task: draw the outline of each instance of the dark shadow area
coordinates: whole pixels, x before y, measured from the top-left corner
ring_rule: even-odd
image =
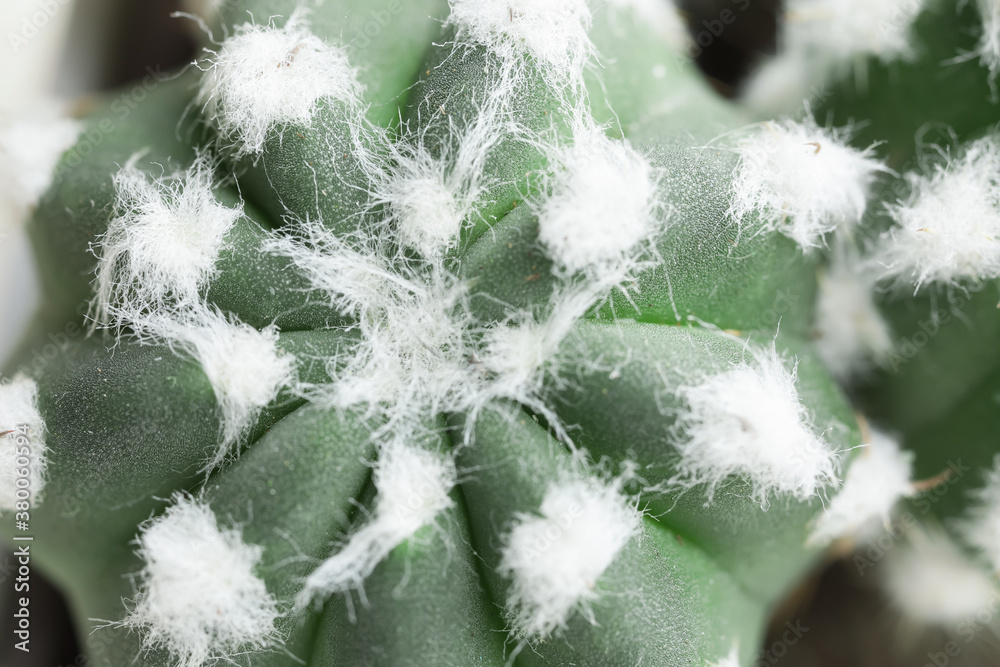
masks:
[[[677,0],[684,14],[693,43],[691,55],[719,93],[727,97],[735,97],[740,83],[751,73],[763,55],[774,55],[778,39],[778,18],[782,0]]]
[[[11,552],[4,550],[0,552],[0,578],[4,589],[3,602],[0,607],[3,617],[0,621],[0,632],[5,639],[0,645],[0,665],[7,667],[87,667],[88,662],[81,653],[72,620],[61,592],[44,577],[36,566],[32,566],[26,582],[18,573],[19,563]],[[22,639],[15,634],[19,620],[13,616],[17,608],[15,600],[22,596],[28,596],[29,635],[28,653],[15,647]],[[23,587],[26,583],[29,588],[26,592],[14,592],[17,584]]]
[[[855,560],[850,555],[832,564],[798,590],[774,616],[767,638],[753,666],[811,667],[997,667],[996,657],[1000,652],[1000,639],[994,632],[1000,617],[973,619],[950,634],[944,630],[918,626],[904,619],[892,606],[879,585],[879,562],[868,559]]]

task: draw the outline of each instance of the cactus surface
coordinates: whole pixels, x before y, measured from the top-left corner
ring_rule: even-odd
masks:
[[[383,6],[366,0],[233,0],[221,3],[202,54],[125,113],[110,96],[58,131],[72,137],[28,221],[47,298],[0,388],[0,508],[6,538],[30,534],[32,560],[66,591],[94,665],[444,665],[747,666],[755,663],[769,614],[823,560],[879,535],[901,510],[920,517],[882,577],[901,610],[924,623],[953,626],[991,600],[990,570],[1000,567],[1000,407],[1000,144],[990,90],[1000,61],[991,4],[872,2],[889,27],[870,35],[835,10],[787,30],[784,50],[761,70],[742,105],[718,98],[683,53],[690,45],[672,6],[650,0],[392,0]],[[801,100],[765,122],[761,99],[778,105],[775,76],[791,69],[826,91],[801,112]],[[942,84],[975,101],[955,107],[917,82],[963,52]],[[948,572],[970,583],[963,599],[935,598],[932,581]],[[950,128],[926,143],[920,129],[936,121]],[[787,9],[806,12],[825,3],[799,0]],[[865,66],[867,89],[844,65]]]

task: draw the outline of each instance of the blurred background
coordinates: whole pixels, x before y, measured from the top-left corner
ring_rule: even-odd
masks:
[[[0,121],[31,115],[43,106],[70,105],[86,96],[116,88],[145,75],[148,68],[167,70],[185,65],[194,56],[201,33],[192,20],[170,18],[172,12],[197,10],[198,1],[176,0],[2,0],[0,75],[4,92],[0,99]],[[944,666],[938,652],[950,639],[945,635],[906,626],[849,555],[822,568],[778,609],[757,664],[793,667],[843,667]],[[776,49],[780,0],[740,0],[742,18],[698,50],[697,62],[714,88],[725,97],[736,97],[749,72]],[[11,202],[0,201],[0,354],[0,359],[8,355],[39,301],[30,250],[21,225],[26,213]],[[0,642],[0,665],[8,667],[86,667],[87,659],[81,655],[59,592],[32,573],[33,650],[29,656],[13,649],[11,640]],[[692,38],[710,29],[710,23],[737,0],[679,0]],[[995,656],[1000,655],[1000,640],[989,630],[957,656],[946,657],[948,666],[996,665]],[[12,619],[3,609],[15,567],[10,554],[0,552],[0,637],[11,637]]]

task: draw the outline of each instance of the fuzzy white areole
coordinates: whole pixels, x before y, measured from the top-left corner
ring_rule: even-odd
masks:
[[[649,240],[658,228],[657,214],[660,209],[657,174],[649,162],[625,141],[609,139],[598,126],[587,124],[575,129],[573,144],[550,151],[554,172],[548,184],[551,192],[538,206],[540,240],[561,271],[571,273],[593,269],[600,272],[603,265],[620,261],[645,240]]]
[[[33,208],[52,183],[61,157],[77,142],[83,130],[83,124],[62,114],[56,104],[44,105],[32,116],[20,115],[4,119],[0,124],[0,202],[6,203],[15,218],[22,218]]]
[[[995,603],[993,582],[989,571],[964,553],[960,547],[940,529],[916,529],[908,533],[908,544],[898,546],[891,551],[881,570],[881,583],[893,606],[914,622],[934,626],[953,628]]]
[[[807,545],[824,545],[835,539],[846,537],[854,537],[861,540],[889,524],[892,511],[898,501],[917,493],[912,478],[914,453],[902,451],[896,439],[874,428],[870,434],[870,440],[849,467],[842,485],[817,519],[807,540]]]
[[[786,39],[793,51],[810,53],[836,64],[849,64],[858,57],[875,56],[886,62],[911,56],[914,52],[911,32],[913,23],[925,5],[925,0],[790,0],[785,9],[785,28],[788,32]]]
[[[508,617],[516,634],[526,641],[543,640],[565,627],[572,614],[579,613],[596,624],[590,604],[600,597],[599,580],[625,547],[640,534],[641,515],[632,502],[622,495],[619,482],[606,483],[597,479],[579,478],[554,482],[549,485],[537,514],[518,514],[505,536],[498,572],[511,581],[506,606]]]
[[[261,153],[271,132],[289,125],[309,127],[321,100],[337,101],[352,107],[359,105],[362,87],[343,47],[328,44],[313,34],[307,26],[307,11],[299,7],[279,29],[273,21],[265,25],[246,23],[237,27],[232,35],[214,49],[207,48],[205,57],[199,64],[205,73],[197,101],[204,106],[206,116],[220,132],[222,141],[230,143],[236,155],[256,155]]]
[[[976,49],[972,55],[978,56],[981,64],[989,69],[990,75],[989,82],[996,96],[996,79],[1000,74],[1000,0],[977,0],[976,4],[982,21],[982,33]]]
[[[795,385],[797,371],[791,370],[773,347],[752,351],[752,361],[740,361],[731,368],[678,388],[676,393],[683,403],[672,429],[673,441],[678,454],[677,474],[670,482],[682,488],[705,484],[707,501],[711,502],[716,490],[732,476],[744,477],[753,485],[751,496],[766,508],[773,494],[788,494],[800,500],[807,500],[818,495],[824,487],[836,481],[837,453],[816,433],[807,409],[802,403]]]
[[[457,480],[455,464],[450,457],[394,441],[381,450],[373,478],[377,494],[374,507],[369,520],[352,532],[345,544],[310,574],[296,600],[297,608],[303,609],[313,602],[322,603],[328,596],[362,588],[365,580],[393,549],[415,536],[423,527],[433,525],[438,515],[454,505],[449,495]]]
[[[168,651],[179,667],[197,667],[231,659],[245,651],[263,649],[280,641],[274,622],[279,618],[278,604],[257,574],[263,551],[262,547],[244,543],[240,528],[222,528],[211,508],[203,502],[177,493],[164,514],[142,524],[136,540],[137,554],[144,564],[138,575],[139,590],[128,615],[119,625],[142,633],[144,649],[162,648]]]
[[[142,342],[166,345],[199,363],[213,389],[220,415],[220,441],[214,456],[205,463],[205,471],[214,469],[238,449],[241,439],[265,407],[276,399],[281,390],[296,385],[296,363],[295,358],[279,349],[277,330],[274,326],[259,330],[208,306],[202,305],[186,311],[166,310],[136,317],[130,323],[135,333]]]
[[[887,207],[896,224],[882,236],[872,259],[882,268],[881,278],[901,288],[911,288],[915,292],[930,284],[958,286],[964,281],[981,281],[1000,277],[1000,144],[1000,137],[989,135],[961,147],[958,157],[949,155],[926,171],[906,174],[912,191],[908,199]]]
[[[840,227],[849,229],[859,222],[865,210],[872,185],[877,173],[889,171],[874,155],[874,145],[860,151],[848,145],[848,131],[820,127],[810,115],[800,121],[786,119],[765,123],[752,129],[739,143],[736,150],[740,158],[733,183],[729,213],[737,221],[745,221],[752,212],[760,215],[759,228],[765,231],[778,231],[794,239],[804,251],[825,245],[824,236]]]
[[[487,46],[504,64],[505,76],[501,77],[501,85],[512,90],[524,73],[521,64],[524,55],[530,55],[539,65],[550,82],[573,88],[582,88],[583,69],[595,50],[588,35],[592,22],[592,16],[586,0],[450,0],[451,12],[445,24],[457,27],[457,43],[473,43]]]
[[[994,458],[993,466],[986,473],[983,486],[971,492],[973,501],[959,525],[960,530],[965,542],[982,553],[996,571],[1000,571],[1000,455]]]
[[[114,176],[115,198],[114,215],[106,231],[92,245],[91,250],[98,258],[93,309],[96,323],[119,330],[141,314],[169,307],[183,310],[195,307],[201,302],[203,292],[216,274],[216,265],[229,233],[243,214],[242,201],[235,207],[224,206],[214,195],[213,163],[206,154],[200,153],[188,169],[156,177],[138,166],[144,154],[137,153]]]

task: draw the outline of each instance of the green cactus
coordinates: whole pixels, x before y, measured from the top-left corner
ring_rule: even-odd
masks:
[[[952,100],[927,95],[926,72],[971,48],[990,66],[987,38],[970,46],[969,25],[981,32],[977,7],[893,2],[882,42],[848,46],[837,11],[805,27],[789,24],[784,52],[762,70],[742,105],[717,98],[685,56],[687,40],[669,3],[634,0],[414,0],[376,5],[358,0],[234,0],[223,4],[201,57],[128,110],[112,95],[78,120],[29,222],[46,303],[0,384],[2,534],[65,590],[94,665],[201,665],[752,665],[773,609],[825,558],[881,531],[904,496],[926,524],[884,567],[886,585],[903,611],[926,623],[957,625],[991,594],[990,569],[1000,565],[1000,472],[989,472],[997,448],[1000,241],[1000,140],[992,131],[991,73],[966,57]],[[772,73],[792,64],[816,93],[815,118],[872,122],[853,130],[820,125],[809,112],[762,123],[757,108],[780,105]],[[909,582],[949,566],[982,584],[969,600],[936,606]],[[914,140],[921,125],[940,121],[953,129],[933,150]],[[869,56],[866,90],[831,64]]]

